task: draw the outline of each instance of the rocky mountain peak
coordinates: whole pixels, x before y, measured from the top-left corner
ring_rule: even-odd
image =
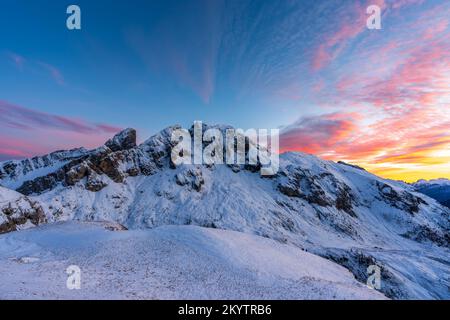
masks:
[[[136,147],[136,130],[132,128],[127,128],[118,133],[112,138],[108,140],[105,144],[108,147],[113,151],[127,150]]]

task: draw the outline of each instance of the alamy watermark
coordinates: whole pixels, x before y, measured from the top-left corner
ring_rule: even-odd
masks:
[[[377,265],[370,265],[367,269],[368,276],[367,281],[366,283],[369,288],[379,290],[381,289],[381,268]]]
[[[66,25],[69,30],[81,30],[81,10],[80,6],[72,4],[67,7],[66,12],[70,16],[68,16],[66,21]],[[369,16],[367,19],[366,24],[367,28],[371,30],[381,30],[381,8],[377,5],[371,5],[366,8],[366,12]]]
[[[66,25],[69,30],[81,30],[81,10],[79,6],[77,5],[71,5],[67,7],[66,13],[70,15],[67,19],[66,21]]]
[[[248,165],[259,166],[261,175],[266,176],[274,175],[278,172],[279,166],[279,129],[250,129],[246,130],[229,128],[223,129],[216,127],[204,128],[201,121],[195,121],[191,131],[184,129],[177,129],[172,132],[171,141],[174,145],[171,152],[171,157],[172,163],[176,166],[183,164],[196,164],[217,165],[221,164],[234,165]]]
[[[67,277],[66,285],[67,289],[72,290],[80,290],[81,288],[81,270],[79,266],[75,265],[70,265],[66,270],[67,275],[68,273],[68,279]]]
[[[366,24],[367,28],[371,30],[380,30],[381,28],[381,9],[379,6],[375,5],[371,5],[367,7],[366,12],[369,16],[370,15],[367,19]]]

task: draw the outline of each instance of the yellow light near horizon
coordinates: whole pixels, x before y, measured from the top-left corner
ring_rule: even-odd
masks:
[[[409,182],[414,182],[421,179],[429,180],[433,179],[444,178],[450,179],[450,157],[449,162],[445,164],[426,166],[428,165],[420,166],[409,165],[403,167],[398,165],[394,167],[384,166],[373,166],[369,165],[365,167],[368,171],[387,179],[398,180]]]
[[[437,157],[450,158],[450,147],[449,149],[437,150],[431,153],[430,156],[435,157]]]

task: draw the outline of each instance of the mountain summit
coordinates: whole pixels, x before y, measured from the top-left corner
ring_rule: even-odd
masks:
[[[0,163],[0,194],[9,194],[0,198],[0,231],[10,231],[43,223],[69,220],[90,221],[110,221],[131,229],[155,228],[166,225],[189,225],[242,232],[274,240],[326,258],[347,268],[361,282],[366,283],[368,266],[376,265],[380,267],[383,281],[381,291],[390,298],[448,298],[450,256],[448,251],[450,240],[449,209],[404,183],[383,179],[353,165],[322,160],[312,155],[297,153],[280,154],[280,170],[275,176],[263,177],[258,173],[258,165],[174,165],[171,160],[172,132],[181,127],[172,125],[137,146],[135,129],[127,129],[119,133],[100,147],[93,150],[77,149],[57,152],[34,158]],[[16,204],[19,198],[35,209],[21,210]],[[437,274],[443,278],[436,281]]]

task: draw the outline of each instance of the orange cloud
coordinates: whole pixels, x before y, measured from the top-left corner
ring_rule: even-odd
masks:
[[[280,136],[282,152],[291,151],[300,151],[316,154],[327,159],[348,161],[362,166],[373,172],[386,177],[410,181],[422,178],[450,177],[450,117],[447,116],[447,121],[442,122],[443,112],[440,117],[425,109],[414,108],[403,114],[392,116],[376,121],[370,125],[365,125],[361,114],[342,114],[336,113],[313,117],[306,117],[283,129]]]
[[[300,151],[310,153],[321,153],[326,150],[330,150],[336,147],[339,142],[347,138],[350,133],[356,128],[354,119],[360,116],[356,114],[349,114],[334,113],[326,115],[306,117],[298,120],[298,121],[286,127],[281,131],[280,138],[280,148],[281,152],[290,151]]]

